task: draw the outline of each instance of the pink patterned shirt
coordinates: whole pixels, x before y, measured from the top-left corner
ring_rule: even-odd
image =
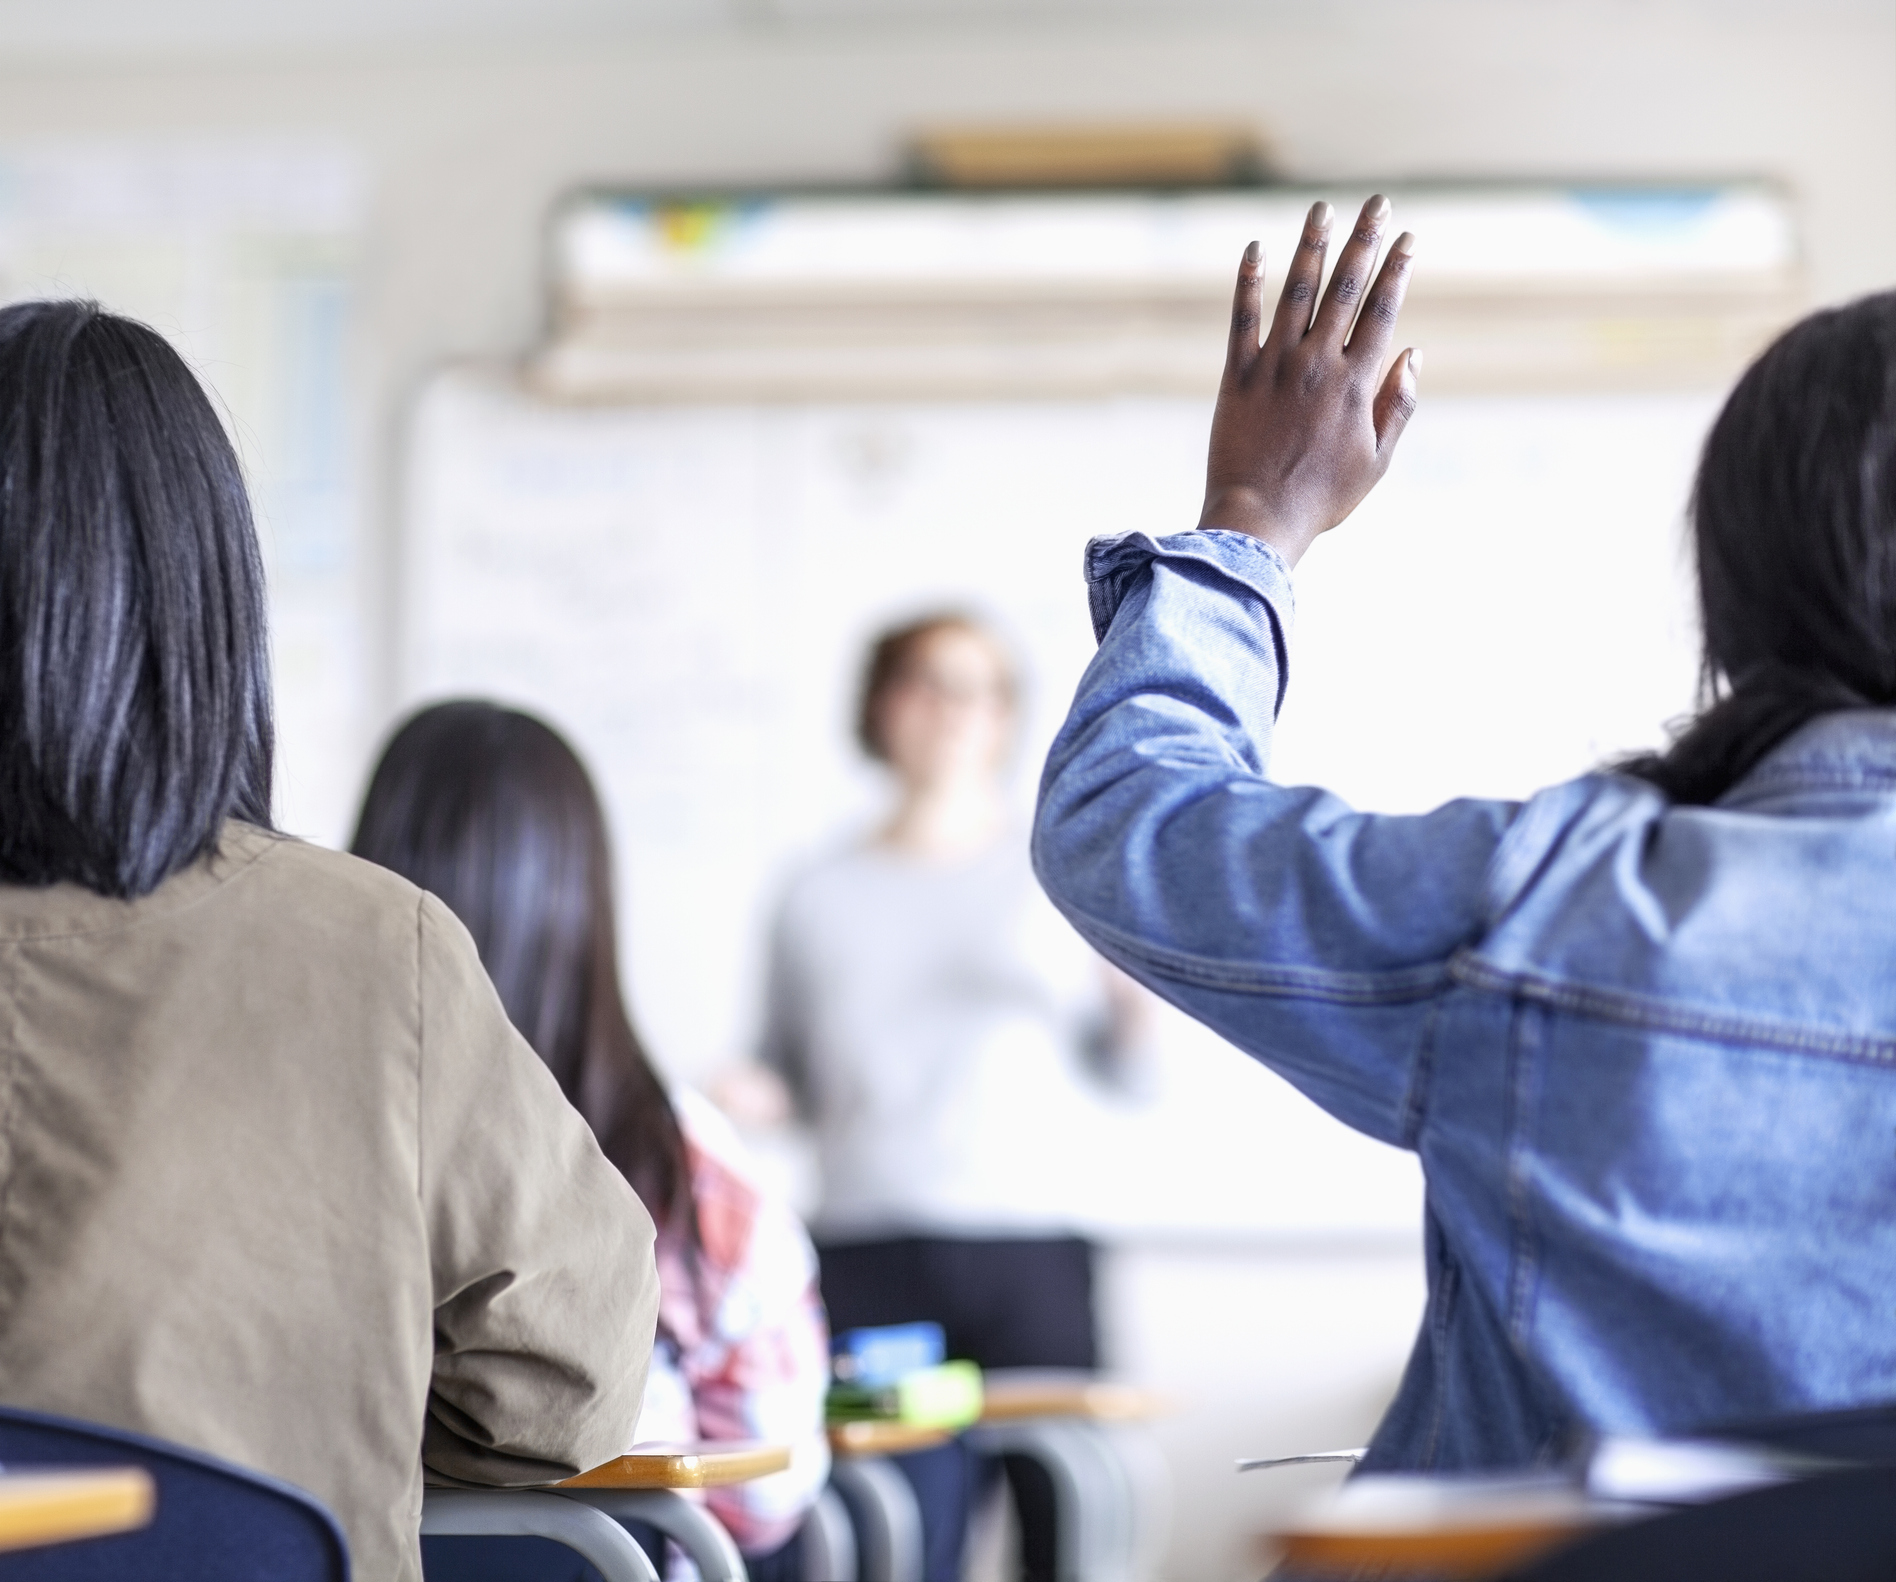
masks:
[[[829,1373],[827,1325],[817,1290],[815,1257],[808,1235],[793,1212],[759,1185],[744,1147],[726,1118],[701,1096],[681,1088],[671,1095],[687,1145],[702,1242],[694,1273],[678,1237],[660,1233],[657,1252],[660,1286],[658,1340],[637,1432],[638,1442],[760,1439],[793,1447],[791,1468],[755,1482],[707,1491],[707,1502],[744,1552],[770,1553],[794,1534],[825,1484],[830,1464],[822,1411]]]

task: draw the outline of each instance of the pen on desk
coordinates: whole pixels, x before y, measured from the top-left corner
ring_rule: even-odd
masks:
[[[1322,1451],[1280,1457],[1239,1459],[1236,1464],[1237,1471],[1267,1470],[1285,1466],[1334,1462],[1359,1463],[1366,1453],[1366,1446],[1350,1449]]]

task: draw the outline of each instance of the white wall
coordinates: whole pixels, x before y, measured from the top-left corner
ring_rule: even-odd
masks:
[[[802,8],[835,20],[750,26],[608,27],[593,20],[603,8],[566,6],[560,35],[536,36],[530,6],[516,9],[513,36],[493,38],[492,5],[476,14],[485,31],[456,38],[440,7],[416,7],[418,33],[373,45],[331,40],[324,53],[110,59],[101,39],[83,56],[27,59],[24,49],[57,50],[33,29],[0,36],[0,140],[307,133],[354,146],[372,184],[357,362],[367,534],[361,559],[362,595],[377,642],[361,724],[365,756],[392,696],[389,575],[401,409],[419,372],[447,355],[512,352],[532,342],[543,318],[537,271],[540,223],[549,199],[576,181],[598,179],[667,184],[881,179],[892,173],[907,128],[952,119],[1235,117],[1261,124],[1297,176],[1766,173],[1784,177],[1803,199],[1814,297],[1825,301],[1886,285],[1896,270],[1896,7],[1870,0],[1356,0],[1319,7],[1266,1],[1236,6],[1069,9],[978,5],[959,17],[894,4]],[[316,822],[339,834],[345,810],[329,808]]]
[[[1171,1474],[1173,1504],[1164,1575],[1166,1582],[1244,1582],[1264,1569],[1260,1536],[1273,1530],[1300,1501],[1342,1479],[1339,1466],[1314,1466],[1236,1474],[1236,1460],[1363,1446],[1381,1415],[1408,1354],[1424,1299],[1421,1251],[1364,1241],[1312,1246],[1290,1241],[1249,1245],[1169,1240],[1120,1244],[1103,1263],[1104,1343],[1116,1367],[1167,1397],[1173,1409],[1149,1428]]]

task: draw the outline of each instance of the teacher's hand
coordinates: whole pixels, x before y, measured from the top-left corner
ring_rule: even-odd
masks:
[[[1294,564],[1319,534],[1343,521],[1382,476],[1415,405],[1417,353],[1405,350],[1379,379],[1413,263],[1414,238],[1406,232],[1397,238],[1365,294],[1390,205],[1379,195],[1366,203],[1319,304],[1318,293],[1331,222],[1330,204],[1313,206],[1291,262],[1268,334],[1260,346],[1262,258],[1256,241],[1248,247],[1239,269],[1228,356],[1212,422],[1206,496],[1200,527],[1233,529],[1259,537]]]

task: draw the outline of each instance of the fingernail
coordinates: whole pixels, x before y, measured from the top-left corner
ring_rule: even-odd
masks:
[[[1390,211],[1389,201],[1385,196],[1378,194],[1371,197],[1364,209],[1365,217],[1375,223],[1379,223],[1387,217]]]
[[[1254,239],[1248,243],[1243,256],[1243,260],[1246,265],[1254,266],[1261,260],[1261,246],[1258,240]]]
[[[1408,353],[1407,364],[1408,371],[1411,377],[1417,376],[1423,360],[1423,354],[1419,349],[1411,348]]]
[[[1406,255],[1413,255],[1416,248],[1414,233],[1406,231],[1399,235],[1391,245],[1391,254],[1400,253]]]
[[[1326,229],[1331,225],[1333,216],[1332,206],[1326,201],[1320,200],[1313,204],[1308,216],[1308,226],[1317,229]]]

